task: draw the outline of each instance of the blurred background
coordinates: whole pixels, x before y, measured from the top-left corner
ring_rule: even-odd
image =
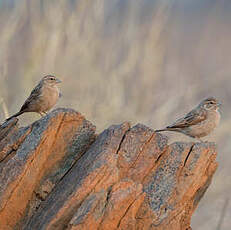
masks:
[[[155,129],[164,127],[190,110],[203,99],[209,96],[215,96],[223,103],[221,124],[214,133],[205,139],[218,142],[218,158],[219,166],[211,185],[206,193],[192,219],[192,228],[198,230],[231,230],[231,201],[229,202],[231,187],[231,141],[230,137],[231,117],[231,0],[93,0],[52,0],[48,1],[40,0],[0,0],[0,118],[2,122],[10,114],[17,112],[37,82],[46,74],[54,74],[64,82],[60,86],[63,96],[56,107],[72,107],[83,114],[96,125],[98,133],[112,124],[130,121],[134,124],[142,123]],[[22,126],[40,118],[38,114],[29,113],[21,116],[20,121]],[[170,137],[170,141],[191,141],[193,140],[177,133],[165,133]]]

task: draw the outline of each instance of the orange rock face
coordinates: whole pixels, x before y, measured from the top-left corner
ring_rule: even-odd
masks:
[[[216,149],[214,143],[175,143],[168,145],[166,137],[141,124],[132,127],[127,123],[110,127],[96,137],[95,132],[95,127],[80,114],[70,109],[57,109],[45,117],[25,128],[17,128],[17,118],[0,127],[0,230],[10,229],[37,230],[43,229],[102,230],[107,230],[119,229],[124,230],[159,229],[183,230],[190,229],[190,222],[191,216],[197,205],[210,183],[217,166],[216,159]]]

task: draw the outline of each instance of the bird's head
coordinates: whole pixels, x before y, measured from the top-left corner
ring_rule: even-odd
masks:
[[[204,100],[200,103],[200,107],[201,105],[204,109],[212,111],[210,110],[216,110],[214,111],[218,110],[221,104],[221,103],[218,102],[216,98],[212,97],[210,97]]]
[[[49,86],[53,86],[57,84],[61,83],[61,80],[60,80],[54,76],[52,75],[48,75],[44,77],[43,77],[42,81],[46,84],[51,85]]]

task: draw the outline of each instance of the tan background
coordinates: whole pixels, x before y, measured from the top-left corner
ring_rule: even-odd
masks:
[[[63,96],[57,106],[71,107],[82,113],[97,126],[98,133],[111,124],[118,123],[128,120],[134,124],[138,122],[146,124],[154,129],[161,128],[187,112],[201,100],[208,96],[215,96],[223,103],[221,125],[207,140],[215,140],[218,144],[218,157],[219,167],[214,177],[213,182],[199,206],[193,218],[192,227],[197,230],[231,230],[231,201],[229,202],[231,183],[230,173],[231,163],[230,151],[231,147],[230,131],[231,123],[231,19],[231,0],[225,0],[88,0],[39,0],[35,1],[27,0],[0,0],[0,97],[1,101],[0,114],[1,121],[5,117],[3,109],[5,104],[10,114],[16,113],[31,90],[44,74],[53,74],[63,80],[61,87]],[[25,125],[39,118],[38,114],[25,114],[20,117],[21,124]],[[193,141],[181,134],[165,133],[170,137],[170,141]],[[218,226],[223,215],[222,226]]]

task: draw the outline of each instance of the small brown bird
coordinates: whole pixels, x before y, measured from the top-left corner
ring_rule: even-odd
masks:
[[[195,108],[187,114],[182,118],[179,119],[171,125],[166,127],[166,128],[160,130],[156,130],[156,132],[167,131],[173,131],[182,133],[191,137],[199,139],[201,142],[200,137],[206,136],[212,132],[218,125],[220,120],[220,116],[219,107],[221,105],[215,98],[211,97],[204,100]]]
[[[30,95],[26,100],[20,110],[20,111],[8,118],[7,120],[9,120],[14,117],[16,117],[26,112],[36,112],[40,114],[42,117],[48,111],[56,104],[58,99],[61,95],[57,86],[58,83],[62,82],[54,76],[50,75],[46,75],[48,76],[43,77],[41,81],[38,84],[32,91]]]

